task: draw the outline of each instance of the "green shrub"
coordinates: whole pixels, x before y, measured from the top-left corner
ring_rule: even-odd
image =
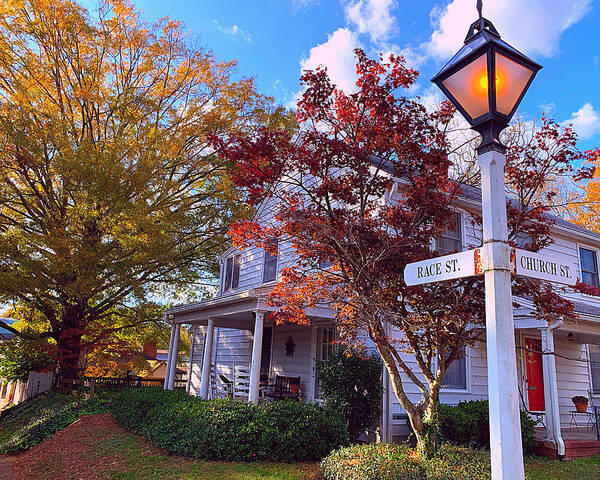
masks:
[[[154,388],[143,388],[121,392],[111,397],[110,408],[116,420],[125,427],[143,436],[155,444],[174,454],[211,460],[246,461],[308,461],[321,459],[333,449],[345,444],[348,437],[346,425],[341,415],[331,409],[316,405],[288,401],[253,405],[227,399],[207,401],[187,395],[183,392],[172,392]]]
[[[491,472],[489,451],[481,449],[476,449],[464,447],[460,447],[444,444],[440,448],[434,458],[427,460],[423,462],[427,473],[425,478],[428,480],[487,480],[491,479]]]
[[[444,440],[455,445],[468,446],[478,448],[489,448],[489,405],[487,400],[478,400],[476,401],[461,402],[456,406],[440,405],[439,413],[441,433]],[[534,432],[534,422],[525,412],[521,410],[521,427],[524,453],[531,452],[535,446]]]
[[[423,468],[415,458],[411,449],[407,445],[384,444],[364,444],[338,449],[322,460],[320,465],[325,480],[420,480],[425,478]]]
[[[366,444],[342,448],[333,452],[320,463],[323,475],[326,480],[489,480],[491,477],[489,461],[489,453],[485,451],[447,445],[442,445],[436,457],[428,460],[418,460],[414,450],[405,445],[385,444]]]
[[[52,392],[51,393],[38,397],[12,408],[0,419],[0,454],[6,454],[23,452],[40,443],[46,438],[61,430],[77,420],[84,414],[93,414],[107,412],[106,403],[94,398],[85,400],[77,397],[70,397]]]
[[[371,426],[380,413],[382,392],[382,362],[376,354],[366,357],[351,352],[337,349],[326,361],[319,362],[319,375],[321,392],[330,407],[341,412],[346,419],[351,440],[356,441],[361,433]]]

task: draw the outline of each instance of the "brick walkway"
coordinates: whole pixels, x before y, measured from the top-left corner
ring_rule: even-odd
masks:
[[[5,456],[0,456],[0,480],[13,480],[13,475],[12,470],[13,458]]]

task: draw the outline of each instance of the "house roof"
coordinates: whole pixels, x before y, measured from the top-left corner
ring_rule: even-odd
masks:
[[[555,227],[562,228],[594,240],[600,241],[600,234],[568,221],[558,216],[547,213],[546,216],[554,222]],[[481,205],[482,199],[482,190],[478,187],[466,184],[460,184],[460,188],[461,192],[459,198]],[[388,161],[382,162],[376,157],[371,157],[371,163],[382,170],[391,175],[394,176],[394,171],[392,163]],[[506,197],[507,204],[515,204],[516,200]]]
[[[0,328],[0,341],[4,340],[8,340],[14,337],[15,335],[14,333],[7,330],[3,328]],[[0,317],[0,320],[7,324],[13,326],[11,325],[17,321],[15,319],[7,318]]]

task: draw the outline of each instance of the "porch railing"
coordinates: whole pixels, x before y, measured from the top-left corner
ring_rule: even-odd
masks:
[[[83,386],[94,390],[98,388],[109,391],[120,391],[125,389],[145,387],[162,387],[164,384],[164,379],[131,377],[118,378],[106,377],[82,377],[75,380],[62,381],[63,384],[68,383],[70,387],[76,387]],[[174,384],[174,389],[185,389],[188,380],[176,377]]]

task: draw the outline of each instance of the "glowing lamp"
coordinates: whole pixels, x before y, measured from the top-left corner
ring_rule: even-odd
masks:
[[[483,139],[478,149],[479,154],[491,149],[505,150],[498,138],[501,130],[507,126],[537,73],[542,67],[502,40],[498,32],[490,21],[481,17],[471,25],[463,46],[432,80],[463,115],[472,127],[482,135]]]

